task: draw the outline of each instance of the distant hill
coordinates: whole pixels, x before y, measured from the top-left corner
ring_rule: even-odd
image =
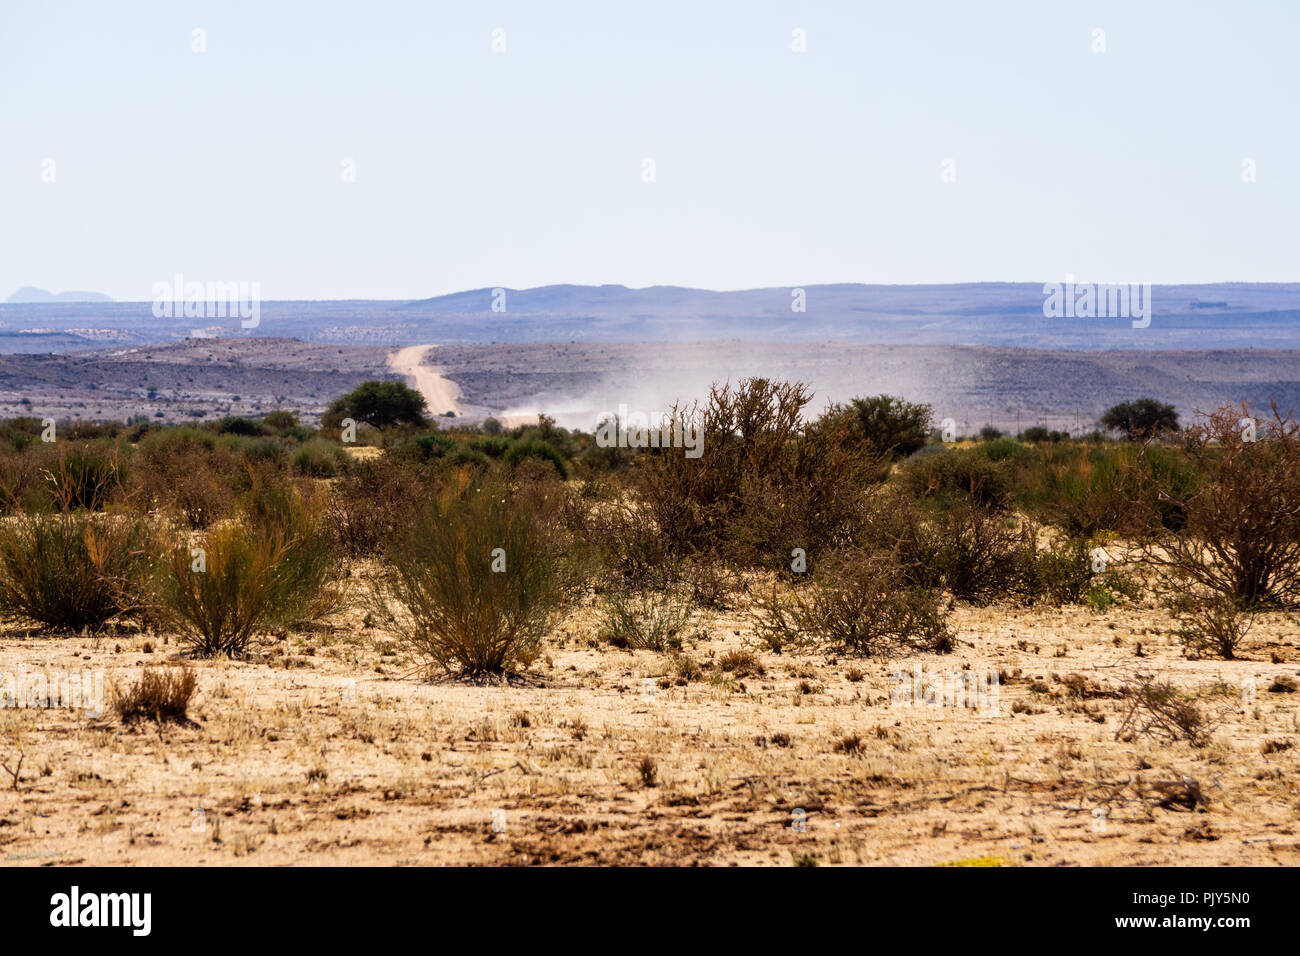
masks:
[[[945,285],[870,285],[849,283],[723,291],[660,286],[637,289],[619,285],[552,285],[527,289],[477,289],[421,300],[262,301],[258,327],[244,330],[239,318],[227,315],[194,319],[153,316],[151,302],[68,302],[58,299],[0,304],[0,352],[56,351],[180,341],[197,330],[237,338],[290,337],[323,344],[376,346],[596,342],[716,343],[737,341],[1010,347],[1083,350],[1300,349],[1300,283],[1217,283],[1152,286],[1149,325],[1136,327],[1126,316],[1085,317],[1047,314],[1043,283],[988,282]]]
[[[21,288],[9,296],[5,301],[9,303],[58,303],[89,302],[102,303],[115,301],[110,297],[101,293],[84,291],[67,291],[55,294],[41,288],[28,286]]]

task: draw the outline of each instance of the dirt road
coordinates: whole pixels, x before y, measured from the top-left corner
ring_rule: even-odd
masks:
[[[458,385],[440,374],[438,369],[423,364],[427,354],[437,347],[432,345],[406,346],[389,356],[387,362],[390,368],[409,379],[413,387],[425,397],[429,414],[433,416],[440,416],[449,411],[454,411],[458,417],[463,414],[460,404],[461,392]]]

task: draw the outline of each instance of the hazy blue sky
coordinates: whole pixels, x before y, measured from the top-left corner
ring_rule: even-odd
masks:
[[[151,285],[180,271],[191,281],[260,281],[264,298],[415,298],[475,287],[570,283],[678,284],[722,289],[848,281],[889,283],[1057,279],[1182,281],[1300,280],[1300,4],[1276,2],[651,2],[40,2],[0,1],[0,298],[22,285],[103,291],[119,299],[149,299]],[[1255,160],[1258,182],[1242,183],[1244,158]],[[807,53],[791,51],[794,29],[806,30]],[[492,30],[505,30],[506,52],[492,53]],[[192,52],[194,28],[206,31],[206,53]],[[1107,52],[1093,53],[1093,29],[1104,29]],[[655,160],[657,182],[642,182],[645,158]],[[343,160],[355,160],[356,182],[343,182]],[[944,160],[955,160],[956,182],[942,182]],[[54,160],[55,182],[42,182],[45,160]]]

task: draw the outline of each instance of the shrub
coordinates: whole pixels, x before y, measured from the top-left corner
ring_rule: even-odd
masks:
[[[774,589],[770,597],[758,601],[760,636],[775,650],[806,643],[867,656],[885,655],[911,648],[946,651],[952,648],[953,636],[945,621],[939,592],[910,585],[902,572],[888,557],[851,552],[836,555],[823,564],[808,587],[780,597]]]
[[[1040,518],[1073,536],[1089,536],[1108,530],[1136,536],[1149,529],[1150,519],[1167,529],[1178,529],[1185,518],[1177,499],[1186,495],[1195,483],[1191,468],[1177,449],[1151,444],[1144,450],[1130,444],[1087,444],[1056,445],[1040,450],[1040,456],[1023,464],[1018,470],[1019,499],[1022,505]],[[1161,485],[1178,497],[1160,494]]]
[[[601,553],[603,566],[616,587],[649,588],[666,588],[678,583],[681,561],[672,551],[666,538],[658,533],[641,508],[629,501],[617,499],[609,502],[601,501],[588,508],[575,510],[571,517],[570,526],[575,533],[594,543]]]
[[[392,541],[405,526],[410,510],[409,502],[422,499],[434,492],[434,477],[396,457],[385,456],[380,458],[359,460],[347,474],[335,481],[329,489],[326,507],[329,525],[334,531],[336,548],[349,557],[371,557],[379,554],[385,541]]]
[[[50,463],[45,475],[53,502],[63,510],[78,509],[101,510],[121,487],[125,476],[125,469],[116,448],[111,451],[90,445],[82,445],[69,449],[61,446],[57,459]]]
[[[665,547],[682,557],[716,554],[740,566],[784,567],[793,548],[841,544],[851,533],[861,509],[862,487],[880,471],[880,456],[855,439],[849,416],[835,410],[805,425],[801,414],[812,396],[805,385],[757,378],[742,381],[738,387],[714,386],[703,409],[674,407],[667,418],[676,422],[697,417],[703,444],[702,456],[687,459],[680,447],[642,452],[633,469],[640,519],[664,539]]]
[[[1240,410],[1224,407],[1185,431],[1179,448],[1196,475],[1188,491],[1153,473],[1145,490],[1171,500],[1184,514],[1183,527],[1171,535],[1161,526],[1144,555],[1152,564],[1171,573],[1169,587],[1183,594],[1201,591],[1234,601],[1244,609],[1294,606],[1300,602],[1300,426],[1289,417],[1282,417],[1274,405],[1272,422],[1256,422],[1243,406]]]
[[[389,573],[376,584],[370,607],[408,647],[445,672],[474,678],[527,668],[539,653],[540,643],[552,621],[577,591],[579,578],[557,518],[533,507],[519,507],[506,487],[486,482],[468,482],[462,474],[407,518],[403,531],[383,547]]]
[[[491,470],[493,466],[492,459],[483,453],[468,447],[461,446],[447,458],[448,464],[452,467],[469,469],[475,471],[483,472]]]
[[[904,464],[900,477],[900,485],[915,497],[947,502],[960,498],[989,509],[1005,510],[1011,502],[1012,484],[1009,469],[970,449],[953,449],[916,458]]]
[[[974,449],[973,453],[994,462],[1016,462],[1032,457],[1033,453],[1031,449],[1009,436],[1001,436],[983,442]]]
[[[1088,597],[1091,590],[1095,585],[1090,542],[1086,539],[1074,538],[1056,542],[1047,548],[1036,552],[1026,568],[1029,579],[1027,590],[1043,601],[1054,605],[1083,603]]]
[[[1032,586],[1026,579],[1031,570],[1035,554],[1036,530],[1028,523],[1007,518],[975,505],[955,504],[942,510],[931,528],[939,543],[936,567],[943,585],[958,599],[976,605],[985,605],[1000,600],[1026,597],[1033,593]]]
[[[346,590],[333,554],[332,532],[326,523],[326,513],[318,499],[304,496],[288,486],[258,486],[247,494],[241,503],[241,513],[244,521],[253,533],[272,543],[282,545],[282,553],[276,570],[280,592],[273,617],[275,623],[291,626],[314,622],[340,609],[345,602]]]
[[[164,429],[148,434],[137,449],[133,486],[150,508],[173,511],[191,528],[201,529],[231,514],[236,485],[248,475],[240,455],[228,445],[219,443],[212,434],[190,427]]]
[[[267,431],[263,424],[245,417],[227,416],[222,418],[215,423],[216,431],[220,434],[228,434],[249,437],[259,437],[265,435]]]
[[[124,724],[130,725],[148,720],[160,725],[169,721],[185,725],[192,723],[188,716],[188,707],[197,687],[197,677],[187,666],[166,670],[145,669],[140,679],[125,690],[114,688],[113,706]]]
[[[474,450],[494,459],[501,459],[510,448],[512,444],[511,439],[490,435],[486,437],[476,439],[468,443],[470,449]]]
[[[980,606],[1004,599],[1022,599],[1034,594],[1032,572],[1035,555],[1036,531],[1032,526],[957,497],[943,506],[919,504],[901,495],[887,494],[873,504],[863,541],[878,552],[892,555],[906,581],[915,587],[948,589],[957,599]]]
[[[569,478],[569,469],[563,455],[549,443],[541,440],[518,441],[511,446],[504,456],[505,463],[512,469],[518,468],[522,462],[528,459],[534,459],[551,464],[562,479]]]
[[[1116,739],[1129,740],[1142,737],[1161,738],[1173,741],[1183,740],[1196,743],[1205,739],[1212,730],[1212,725],[1190,694],[1180,690],[1167,681],[1148,676],[1142,676],[1126,684],[1121,691],[1121,697],[1129,707],[1116,733]]]
[[[262,422],[265,427],[278,432],[298,428],[300,424],[297,414],[287,410],[277,409],[265,415]]]
[[[0,610],[56,630],[75,631],[100,628],[115,617],[141,608],[145,600],[144,588],[152,561],[152,536],[144,517],[136,514],[100,515],[67,512],[57,515],[19,515],[0,524]]]
[[[413,438],[396,446],[394,453],[398,458],[425,463],[446,457],[456,451],[460,446],[456,440],[446,435],[432,433]]]
[[[742,648],[728,651],[719,656],[716,664],[720,670],[742,679],[749,676],[763,676],[765,670],[758,656],[751,650]]]
[[[1170,605],[1179,623],[1177,635],[1186,648],[1195,655],[1213,653],[1227,660],[1234,659],[1236,650],[1246,638],[1253,622],[1253,614],[1234,598],[1212,595],[1184,595],[1171,599]]]
[[[315,439],[305,443],[296,450],[291,459],[292,468],[298,473],[313,478],[331,478],[347,469],[349,462],[348,454],[339,446],[321,439]]]
[[[661,651],[681,646],[680,636],[689,623],[692,615],[691,603],[670,592],[645,592],[635,593],[622,588],[612,590],[605,595],[600,614],[599,632],[612,645],[622,648]]]
[[[197,548],[177,544],[165,561],[160,580],[159,594],[164,613],[184,643],[201,656],[244,654],[253,639],[273,626],[282,589],[277,574],[284,548],[283,542],[272,537],[253,534],[241,524],[224,525],[206,534]]]
[[[282,467],[288,458],[286,442],[280,438],[263,437],[253,438],[226,439],[222,444],[241,455],[244,461],[260,466],[268,466],[277,471]]]
[[[202,656],[243,654],[258,634],[317,618],[336,608],[343,598],[335,583],[335,568],[330,558],[330,538],[315,508],[287,489],[256,490],[249,498],[243,520],[218,527],[202,537],[194,548],[188,543],[176,545],[163,564],[157,588],[164,613],[180,634],[181,640]]]
[[[52,506],[46,467],[54,461],[53,448],[47,452],[37,447],[23,451],[0,451],[0,506],[7,512],[50,510]]]

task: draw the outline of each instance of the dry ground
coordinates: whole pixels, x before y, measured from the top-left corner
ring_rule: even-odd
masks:
[[[359,612],[331,628],[272,641],[252,661],[195,661],[200,687],[192,727],[136,730],[71,709],[0,709],[0,759],[20,776],[0,775],[0,856],[6,864],[759,864],[1071,864],[1300,864],[1297,694],[1269,691],[1276,679],[1300,676],[1300,629],[1295,615],[1275,614],[1257,622],[1243,661],[1186,660],[1156,609],[959,609],[953,613],[961,644],[957,653],[885,661],[760,652],[763,673],[739,677],[717,666],[726,650],[757,645],[744,610],[699,614],[685,651],[702,669],[691,681],[671,655],[620,651],[597,642],[594,612],[586,607],[558,627],[528,684],[484,686],[420,680],[384,632],[365,627]],[[135,633],[100,638],[29,636],[10,626],[0,639],[0,672],[104,668],[110,685],[177,657],[175,639]],[[1108,695],[1135,672],[1162,673],[1202,695],[1201,707],[1221,722],[1209,744],[1115,739],[1125,703]],[[891,704],[892,673],[919,663],[930,673],[990,669],[1004,673],[996,712]],[[1160,808],[1148,786],[1187,778],[1196,780],[1209,808]],[[645,757],[655,762],[652,786],[640,771]],[[1240,689],[1247,678],[1258,688],[1253,701]]]

